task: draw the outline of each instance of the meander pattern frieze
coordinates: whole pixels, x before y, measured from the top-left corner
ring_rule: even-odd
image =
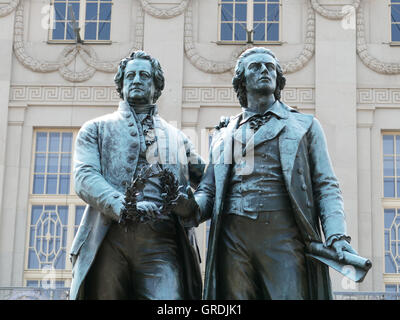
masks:
[[[20,1],[21,0],[11,0],[9,3],[4,5],[0,6],[0,17],[4,17],[8,15],[14,11],[18,5]]]
[[[400,89],[396,88],[361,88],[357,90],[357,104],[389,104],[391,105],[400,104]]]
[[[107,103],[113,103],[117,105],[120,99],[118,94],[114,86],[98,86],[100,87],[92,86],[23,86],[13,85],[11,87],[9,100],[12,102],[24,101],[30,103],[70,103],[72,102],[78,104],[80,103],[97,105]]]
[[[118,63],[122,57],[113,61],[100,61],[95,51],[92,46],[82,44],[68,45],[62,50],[57,61],[48,61],[39,59],[30,55],[26,49],[26,44],[24,40],[24,7],[22,1],[17,8],[15,17],[14,36],[14,52],[19,62],[27,68],[35,72],[40,72],[44,73],[58,71],[63,78],[71,82],[82,82],[91,79],[97,71],[112,73],[117,71]],[[135,33],[135,42],[130,51],[139,50],[143,48],[144,24],[144,16],[143,11],[139,4],[137,12],[137,19]],[[86,68],[81,71],[71,70],[71,65],[78,55],[80,56],[87,66]]]
[[[222,104],[233,104],[238,105],[239,103],[235,93],[232,87],[204,87],[188,86],[183,88],[183,104],[213,104],[217,105]],[[295,88],[287,87],[282,92],[282,100],[289,104],[314,104],[315,101],[314,88]]]

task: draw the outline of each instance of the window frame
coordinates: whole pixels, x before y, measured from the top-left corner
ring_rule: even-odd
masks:
[[[400,136],[400,131],[391,131],[381,130],[381,137],[380,154],[382,166],[380,169],[381,185],[381,214],[380,218],[382,227],[383,227],[381,236],[382,242],[381,253],[382,251],[382,260],[383,280],[384,286],[389,285],[400,285],[400,273],[386,273],[386,269],[385,256],[386,252],[385,247],[385,209],[391,209],[400,210],[400,197],[386,197],[384,195],[384,161],[383,138],[385,135]],[[396,175],[396,167],[394,168],[395,180],[395,196],[396,196],[396,177],[400,177]],[[396,156],[396,150],[394,150],[395,154]],[[394,146],[396,143],[394,140]],[[400,240],[400,234],[398,240]],[[396,159],[393,160],[396,162]],[[399,158],[400,160],[400,153]]]
[[[277,0],[276,4],[278,4],[279,8],[279,19],[278,24],[279,36],[279,40],[272,41],[268,40],[264,41],[254,41],[254,24],[253,17],[251,17],[251,21],[253,26],[252,39],[252,43],[258,45],[262,44],[275,45],[282,45],[283,41],[282,40],[282,13],[283,7],[282,0]],[[219,45],[238,45],[238,44],[242,45],[248,43],[247,34],[246,35],[246,40],[221,40],[221,23],[222,25],[221,9],[223,2],[222,0],[218,0],[218,37],[216,43]],[[247,3],[247,10],[249,7],[249,0],[245,0],[247,1],[242,3]],[[247,18],[249,17],[249,13],[247,11]],[[253,0],[251,0],[253,7],[254,5]],[[246,18],[246,26],[248,21]],[[229,1],[235,1],[231,0]],[[253,15],[254,17],[254,12]]]
[[[85,40],[85,35],[86,13],[86,2],[91,0],[80,0],[79,21],[80,35],[83,43],[90,44],[108,45],[112,44],[111,36],[112,34],[112,16],[113,12],[114,0],[107,2],[111,4],[110,30],[110,40]],[[55,20],[54,13],[54,8],[55,0],[50,0],[50,13],[48,33],[47,42],[49,44],[72,44],[76,43],[76,39],[53,39],[53,29],[49,26],[52,26]],[[97,19],[97,23],[103,20]]]
[[[392,8],[392,4],[393,4],[392,0],[388,0],[388,19],[389,37],[390,38],[389,42],[390,46],[400,46],[400,40],[396,40],[396,41],[393,40],[392,25],[393,25],[391,13]],[[400,9],[400,2],[396,2],[398,3],[393,3],[399,6]],[[394,24],[400,24],[400,21]]]
[[[75,143],[79,128],[61,128],[33,127],[31,158],[30,177],[30,187],[28,199],[28,209],[25,239],[24,268],[23,282],[26,287],[28,280],[38,280],[39,282],[47,279],[57,281],[64,281],[65,287],[70,287],[72,279],[72,264],[69,258],[69,253],[75,234],[76,225],[75,224],[75,214],[77,206],[86,206],[86,203],[76,195],[73,188],[74,184],[73,169],[73,156],[75,149]],[[66,248],[65,269],[51,269],[51,277],[45,269],[29,269],[28,263],[29,261],[29,253],[30,231],[32,212],[32,207],[36,205],[47,206],[68,206],[68,214]],[[33,186],[36,148],[36,134],[39,132],[72,132],[71,160],[70,181],[70,185],[69,194],[33,194]]]

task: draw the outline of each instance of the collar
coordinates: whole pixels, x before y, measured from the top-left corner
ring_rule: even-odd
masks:
[[[286,119],[287,117],[286,111],[281,104],[279,100],[277,100],[261,115],[266,115],[270,113],[274,114],[278,119]],[[259,116],[259,113],[254,111],[247,108],[242,108],[243,112],[242,118],[239,124],[240,125],[244,124],[246,122],[253,116],[258,114]]]
[[[158,113],[158,108],[156,104],[155,104],[136,105],[132,108],[127,102],[123,101],[120,101],[119,104],[118,110],[124,112],[130,112],[135,114],[142,113],[147,113],[151,115],[157,115]]]

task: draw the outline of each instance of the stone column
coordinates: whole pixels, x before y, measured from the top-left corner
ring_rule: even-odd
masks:
[[[358,247],[358,220],[357,175],[357,133],[356,100],[356,33],[355,26],[344,25],[341,20],[330,20],[316,13],[315,83],[316,117],[321,123],[326,135],[329,151],[335,172],[338,178],[343,195],[347,226],[347,230],[352,239],[352,244],[357,251]],[[334,291],[356,290],[356,285],[347,283],[341,274],[332,271],[332,282]],[[338,1],[329,1],[320,2],[329,10],[337,9]]]
[[[358,156],[358,168],[357,172],[358,176],[358,228],[359,232],[358,253],[362,256],[372,259],[373,255],[373,243],[372,220],[373,222],[372,203],[373,196],[372,189],[372,184],[371,147],[371,129],[373,125],[374,117],[374,107],[364,106],[358,109],[357,130],[358,146],[357,150]],[[374,291],[373,281],[374,282],[372,270],[371,269],[363,282],[359,285],[360,291]]]
[[[166,83],[165,88],[157,103],[159,107],[160,115],[171,124],[180,128],[181,123],[183,78],[184,44],[184,14],[167,19],[156,18],[145,11],[144,34],[144,50],[151,55],[159,60],[164,72]],[[181,1],[172,1],[158,0],[152,2],[152,6],[161,9],[167,9],[176,6]]]
[[[3,17],[0,17],[0,55],[3,59],[0,59],[0,137],[0,227],[1,225],[0,234],[0,286],[6,286],[10,284],[9,272],[4,273],[5,269],[9,267],[10,258],[12,249],[12,243],[4,242],[7,241],[4,232],[11,233],[13,234],[13,230],[9,230],[7,225],[12,214],[5,209],[5,202],[7,198],[5,196],[5,171],[7,160],[7,154],[8,114],[9,94],[10,90],[12,63],[13,41],[14,19],[14,14],[13,12]],[[0,8],[4,7],[4,5],[0,5]],[[16,128],[12,128],[11,131]]]

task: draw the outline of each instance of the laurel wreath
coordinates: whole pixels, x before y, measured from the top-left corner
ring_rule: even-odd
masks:
[[[162,169],[158,167],[155,171],[153,165],[151,165],[144,168],[137,177],[132,180],[131,184],[126,190],[124,202],[124,208],[121,213],[119,223],[124,224],[130,221],[132,222],[147,223],[157,220],[167,219],[176,203],[179,194],[180,186],[173,173],[168,168]],[[149,215],[145,212],[137,210],[136,206],[138,197],[143,190],[148,179],[159,176],[161,188],[162,205],[157,213],[156,217]]]

